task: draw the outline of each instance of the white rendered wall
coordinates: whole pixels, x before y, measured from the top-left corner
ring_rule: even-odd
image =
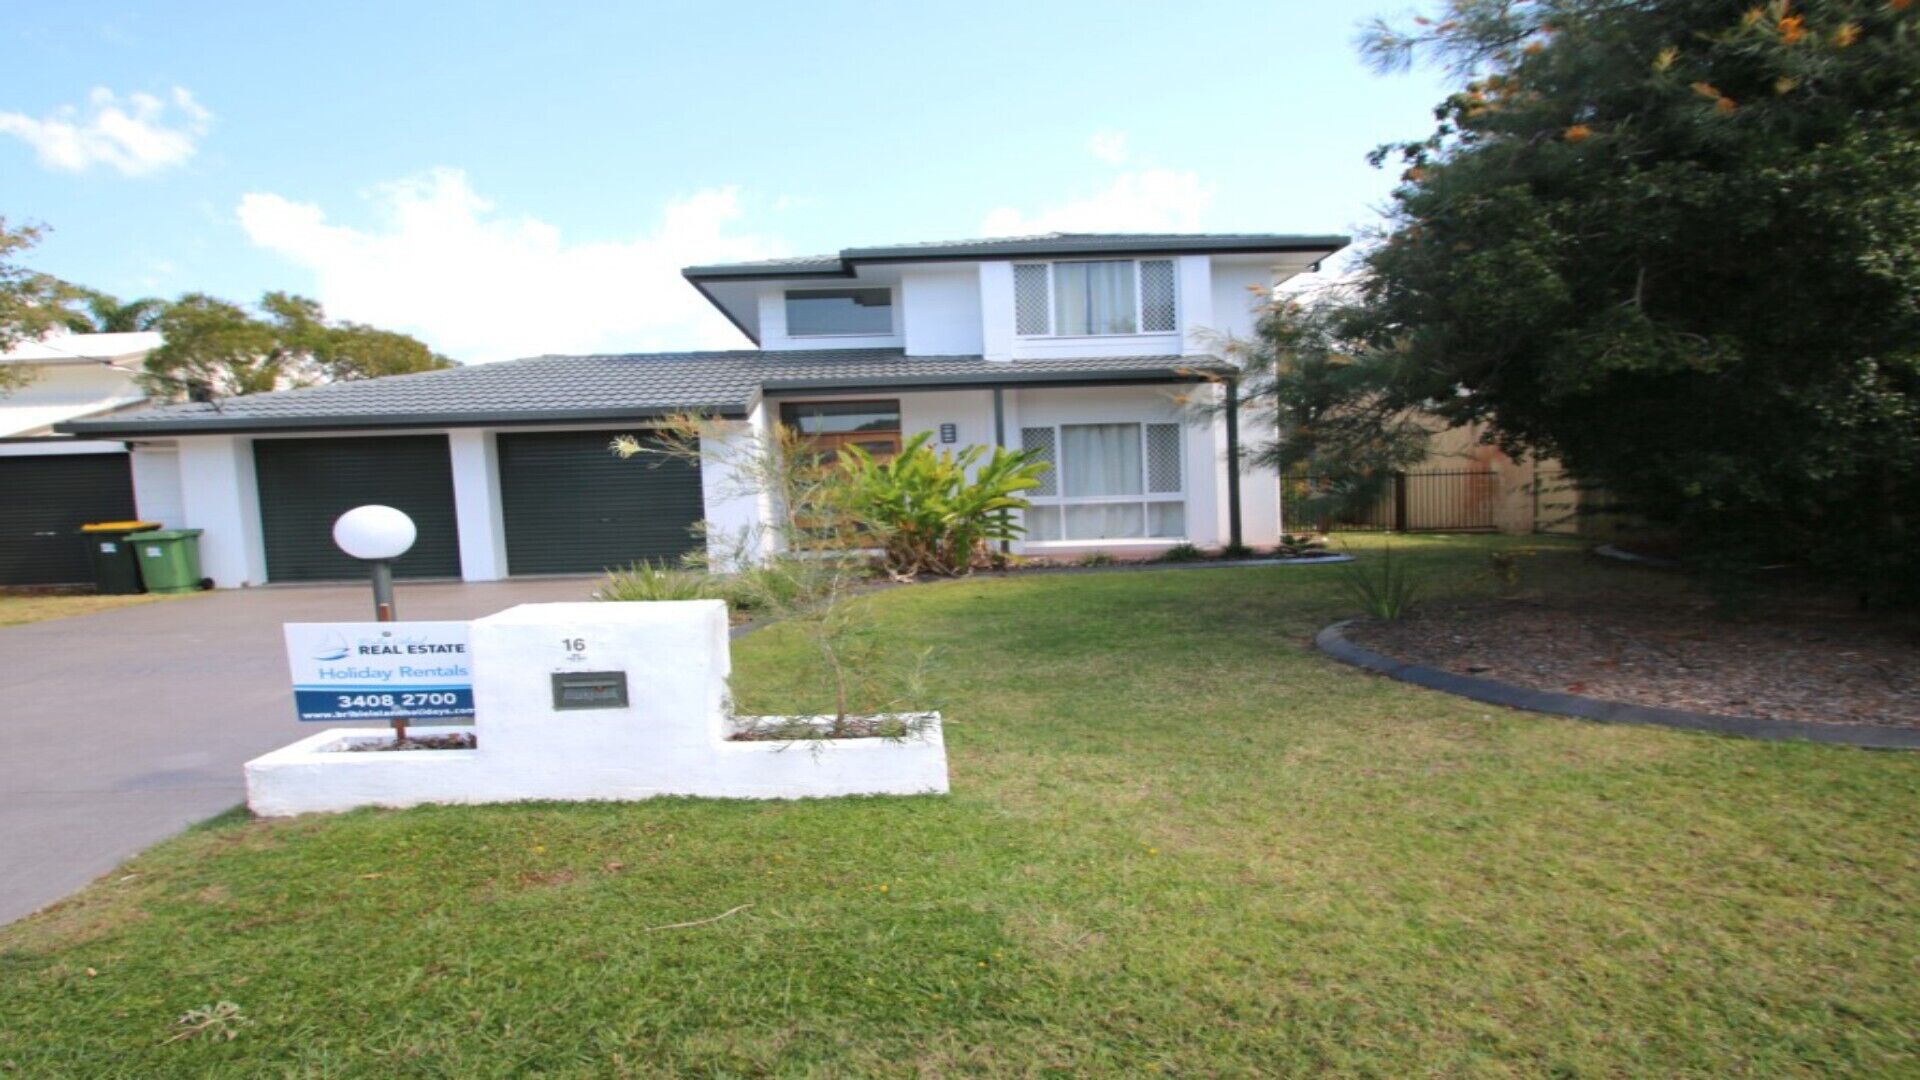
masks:
[[[707,527],[707,556],[717,570],[737,569],[736,560],[757,561],[774,552],[778,539],[773,528],[771,493],[761,490],[752,475],[737,466],[750,464],[745,460],[765,448],[773,435],[769,419],[772,404],[758,403],[745,421],[729,421],[715,425],[714,433],[701,437],[703,514]]]
[[[266,569],[251,439],[243,436],[194,436],[178,439],[183,519],[182,526],[204,530],[199,542],[203,574],[223,589],[265,583]]]
[[[1213,272],[1213,312],[1209,327],[1216,335],[1241,339],[1251,338],[1254,330],[1257,309],[1270,301],[1275,273],[1270,268],[1253,265],[1215,265]]]
[[[1215,310],[1213,286],[1213,267],[1210,259],[1202,255],[1180,256],[1176,261],[1178,326],[1181,332],[1181,354],[1191,356],[1213,355],[1218,350],[1211,331],[1215,324]]]
[[[447,432],[455,505],[462,578],[467,581],[494,581],[509,575],[498,467],[497,439],[494,431],[479,429],[453,429]]]
[[[403,753],[349,753],[336,749],[345,742],[385,738],[364,729],[331,728],[246,764],[249,806],[264,816],[426,803],[481,803],[539,799],[612,800],[677,795],[759,799],[946,792],[949,784],[938,714],[919,714],[922,726],[900,739],[824,739],[806,744],[728,741],[736,726],[728,711],[729,644],[726,605],[722,601],[526,604],[471,623],[475,749]],[[555,710],[551,676],[566,672],[622,672],[628,704],[598,709]]]
[[[959,451],[970,445],[981,445],[991,448],[994,444],[992,390],[964,390],[906,394],[900,397],[903,437],[909,438],[920,432],[933,432],[929,446],[935,450]],[[955,425],[956,443],[939,442],[939,428],[944,422]],[[1017,432],[1010,428],[1009,441],[1017,443]]]
[[[186,520],[182,490],[180,455],[177,447],[172,445],[134,445],[130,456],[137,517],[141,520],[161,523],[170,528],[182,527]]]
[[[982,355],[988,361],[1006,361],[1013,359],[1015,346],[1015,310],[1012,263],[1003,261],[980,263],[978,267],[983,342]]]
[[[955,268],[939,267],[904,271],[898,296],[901,303],[906,353],[919,356],[960,355],[982,355],[984,348],[979,272],[975,265],[965,264]]]

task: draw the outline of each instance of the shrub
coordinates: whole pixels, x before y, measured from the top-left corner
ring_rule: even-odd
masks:
[[[1274,550],[1274,556],[1280,558],[1299,558],[1327,554],[1325,541],[1313,536],[1301,534],[1283,534],[1280,543]]]
[[[901,578],[926,573],[959,576],[986,562],[990,542],[1016,539],[1024,530],[1011,515],[1029,504],[1018,493],[1037,486],[1047,466],[1030,452],[995,447],[989,458],[984,447],[972,446],[956,453],[928,448],[929,432],[911,438],[895,456],[882,463],[855,445],[841,449],[839,461],[840,483],[831,494],[843,511],[883,554],[886,570]]]
[[[1378,559],[1362,558],[1350,563],[1341,564],[1343,587],[1368,615],[1383,621],[1396,621],[1410,612],[1420,597],[1425,585],[1425,577],[1403,561],[1396,562],[1391,545],[1382,549]]]
[[[704,599],[727,599],[720,578],[699,571],[673,568],[642,561],[623,569],[609,572],[607,579],[595,593],[597,599],[608,601],[674,601]]]
[[[1104,552],[1090,552],[1076,559],[1076,565],[1084,567],[1097,567],[1113,565],[1116,561],[1112,555]]]
[[[1255,557],[1257,553],[1250,547],[1242,543],[1233,543],[1225,546],[1221,549],[1220,558],[1230,560],[1248,559]]]
[[[1206,554],[1193,544],[1183,542],[1170,548],[1160,556],[1161,561],[1170,562],[1186,562],[1201,561],[1206,558]]]

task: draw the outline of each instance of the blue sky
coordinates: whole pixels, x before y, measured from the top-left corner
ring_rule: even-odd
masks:
[[[1443,87],[1433,72],[1380,77],[1359,62],[1352,43],[1365,17],[1402,10],[1393,0],[1274,0],[1226,3],[276,4],[41,5],[0,25],[8,59],[0,80],[0,214],[56,230],[30,260],[37,268],[125,296],[203,291],[247,301],[272,288],[318,296],[333,314],[406,330],[469,363],[540,352],[722,347],[744,343],[677,278],[683,264],[830,251],[846,246],[1062,229],[1348,232],[1370,225],[1394,178],[1363,161],[1376,143],[1424,136]]]

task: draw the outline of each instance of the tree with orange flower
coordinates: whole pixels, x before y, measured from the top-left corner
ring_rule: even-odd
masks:
[[[1250,385],[1283,421],[1309,409],[1317,422],[1288,430],[1267,455],[1274,463],[1312,461],[1321,473],[1364,433],[1343,430],[1414,410],[1454,423],[1480,422],[1507,451],[1557,456],[1576,474],[1686,539],[1698,562],[1731,582],[1752,568],[1793,563],[1854,580],[1876,598],[1920,602],[1920,9],[1907,0],[1445,0],[1424,20],[1374,26],[1364,48],[1381,67],[1437,62],[1460,78],[1430,138],[1376,152],[1405,171],[1386,226],[1365,252],[1357,286],[1310,309],[1275,309],[1251,350]]]

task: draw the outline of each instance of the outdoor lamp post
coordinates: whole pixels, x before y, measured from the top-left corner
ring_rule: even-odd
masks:
[[[336,545],[349,555],[368,562],[370,566],[377,621],[387,622],[395,620],[392,571],[392,561],[410,549],[417,536],[416,526],[404,512],[382,505],[365,505],[346,512],[334,524],[333,535]]]
[[[332,531],[335,544],[349,556],[369,562],[377,622],[393,622],[396,616],[393,590],[392,561],[405,553],[414,543],[418,532],[411,519],[402,511],[383,505],[363,505],[347,512],[338,518]],[[392,721],[397,745],[406,742],[406,718],[396,716]]]

